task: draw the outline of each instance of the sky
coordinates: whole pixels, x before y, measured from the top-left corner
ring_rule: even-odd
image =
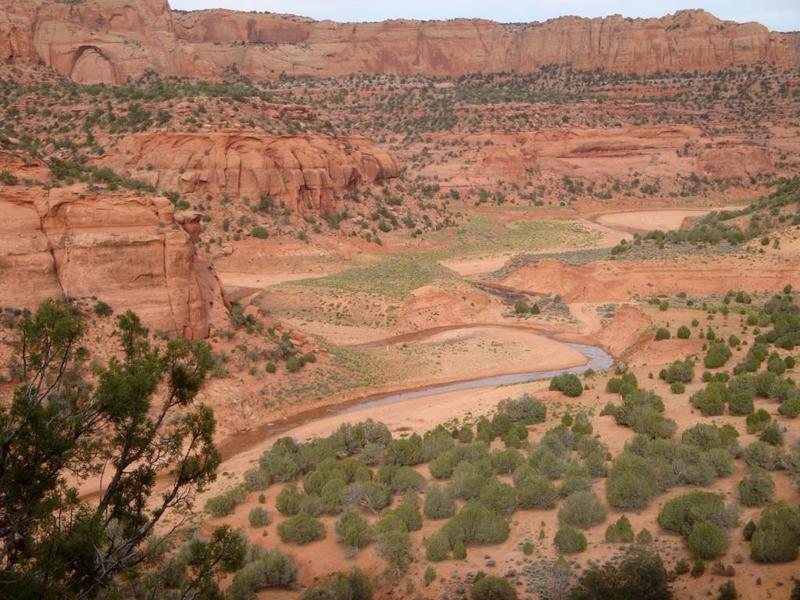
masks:
[[[697,4],[667,0],[431,0],[169,0],[173,9],[188,10],[215,8],[227,8],[247,11],[254,10],[301,15],[321,20],[328,19],[343,22],[384,20],[393,18],[446,19],[458,17],[485,18],[503,22],[521,22],[540,21],[564,15],[575,15],[593,17],[620,14],[631,17],[656,17],[685,8],[702,8],[721,18],[740,22],[757,21],[776,31],[800,31],[800,0],[704,0]]]

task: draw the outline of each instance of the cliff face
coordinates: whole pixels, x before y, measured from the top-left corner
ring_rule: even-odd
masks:
[[[68,190],[30,191],[0,187],[0,302],[0,306],[33,307],[50,297],[96,297],[112,305],[117,312],[132,308],[151,329],[185,337],[207,337],[211,322],[223,315],[225,309],[220,287],[215,275],[196,255],[192,237],[174,219],[172,205],[163,198],[144,198],[121,195],[103,198],[82,197]]]
[[[188,194],[228,195],[232,198],[246,197],[256,201],[264,194],[286,204],[289,209],[300,214],[331,212],[335,198],[361,184],[373,183],[397,176],[399,172],[397,161],[387,152],[362,138],[279,137],[243,131],[212,133],[166,133],[140,134],[129,136],[118,145],[114,154],[104,159],[102,163],[130,172],[134,177],[148,181],[160,189]]]
[[[739,24],[720,20],[702,11],[684,11],[661,18],[629,20],[620,16],[592,19],[566,17],[530,25],[505,25],[484,20],[418,21],[395,20],[377,23],[340,24],[272,14],[254,14],[220,10],[172,13],[166,0],[90,0],[74,6],[47,0],[8,0],[0,11],[0,58],[9,62],[47,65],[81,83],[121,83],[152,68],[162,74],[206,78],[218,77],[225,68],[235,63],[242,73],[254,78],[275,78],[282,74],[326,77],[362,73],[419,74],[453,77],[470,72],[531,71],[548,64],[570,64],[579,69],[600,68],[616,72],[650,72],[668,70],[708,71],[736,65],[764,62],[790,68],[800,64],[800,44],[794,35],[771,32],[756,23]]]

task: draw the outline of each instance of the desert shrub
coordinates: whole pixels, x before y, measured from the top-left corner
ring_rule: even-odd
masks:
[[[300,504],[300,508],[299,512],[304,513],[310,516],[316,517],[323,513],[323,504],[322,500],[318,495],[306,494],[301,497]]]
[[[383,457],[384,464],[390,465],[407,466],[411,466],[423,463],[422,444],[418,436],[413,436],[410,438],[393,440],[386,446]]]
[[[685,384],[691,382],[694,377],[694,365],[692,361],[687,360],[685,361],[675,361],[666,368],[661,370],[659,374],[660,378],[670,384],[677,382]]]
[[[567,373],[554,377],[551,381],[549,389],[559,391],[569,397],[579,397],[583,392],[583,386],[579,378],[574,374],[570,373]]]
[[[676,334],[677,338],[682,339],[689,339],[691,336],[691,331],[688,327],[684,325],[679,327]]]
[[[759,436],[759,440],[773,446],[782,446],[784,442],[783,435],[779,425],[773,422],[762,431]]]
[[[507,448],[508,449],[496,450],[491,453],[490,460],[495,473],[500,474],[510,474],[522,464],[525,462],[523,455],[515,449]]]
[[[606,392],[618,394],[625,396],[629,392],[638,388],[638,383],[635,374],[627,372],[619,376],[612,377],[608,380],[606,386]]]
[[[515,471],[513,476],[515,486],[517,491],[518,505],[519,509],[535,509],[546,510],[554,508],[558,499],[558,493],[553,483],[541,477],[528,465],[523,465]]]
[[[731,351],[728,345],[721,341],[716,341],[710,345],[704,359],[704,366],[708,369],[715,369],[724,366],[728,360],[732,355]]]
[[[705,572],[706,564],[703,559],[696,559],[693,563],[690,573],[692,577],[697,578],[702,576]]]
[[[754,410],[753,393],[739,392],[741,393],[732,393],[729,395],[728,406],[728,410],[731,415],[738,416],[746,416],[752,414]]]
[[[436,532],[431,536],[424,539],[423,544],[425,547],[427,561],[439,562],[447,559],[450,553],[450,543],[446,535],[441,532]]]
[[[231,600],[251,600],[255,598],[258,591],[268,588],[287,588],[296,580],[298,570],[293,560],[277,550],[270,550],[264,552],[254,560],[248,563],[236,573],[225,595]]]
[[[568,474],[558,489],[558,493],[560,497],[565,498],[579,491],[588,491],[592,489],[593,481],[588,474],[574,473],[576,474]]]
[[[771,418],[768,412],[764,409],[760,409],[747,416],[746,421],[747,432],[752,434],[763,430],[771,422]]]
[[[717,600],[736,600],[740,597],[733,581],[727,581],[720,585],[718,592]]]
[[[616,521],[608,526],[605,533],[605,540],[609,543],[634,543],[634,532],[630,522],[627,517],[623,515]]]
[[[780,449],[773,446],[761,440],[752,443],[743,449],[742,456],[743,460],[751,467],[759,467],[768,471],[776,470],[780,464],[781,454]]]
[[[606,487],[607,499],[611,506],[624,509],[645,508],[658,490],[656,483],[656,478],[654,470],[647,460],[630,452],[623,452],[613,461]]]
[[[751,468],[745,477],[740,481],[738,486],[740,502],[743,506],[750,507],[755,507],[762,506],[769,503],[773,498],[775,490],[775,485],[769,473],[759,468]]]
[[[510,531],[509,526],[505,519],[480,504],[472,503],[464,507],[445,524],[442,530],[450,542],[451,547],[455,547],[456,542],[461,542],[466,545],[491,545],[501,543],[507,539]]]
[[[363,548],[369,544],[372,539],[372,531],[370,526],[367,522],[355,509],[351,508],[344,512],[336,522],[335,529],[337,536],[339,542],[354,551]]]
[[[728,391],[726,386],[723,382],[715,381],[711,381],[706,388],[695,393],[690,398],[691,404],[701,412],[705,416],[718,416],[724,413],[725,404],[728,399]]]
[[[385,559],[390,569],[397,573],[403,572],[412,559],[412,552],[411,539],[407,530],[403,527],[393,527],[380,532],[376,532],[375,539],[378,554]]]
[[[783,416],[789,418],[795,418],[800,416],[800,396],[795,396],[785,399],[778,408],[778,412]]]
[[[726,508],[722,496],[714,493],[702,491],[694,491],[668,500],[664,505],[658,515],[658,522],[664,528],[686,537],[690,535],[695,526],[699,523],[708,521],[720,527],[726,527],[733,524],[731,514]]]
[[[500,402],[498,406],[498,411],[507,415],[514,421],[528,425],[542,423],[546,420],[546,407],[543,402],[527,394],[525,394],[517,399],[506,399]]]
[[[422,516],[419,509],[419,497],[413,492],[408,492],[403,498],[396,508],[391,512],[402,521],[408,531],[417,531],[422,528]]]
[[[681,441],[686,444],[690,444],[698,447],[704,450],[709,450],[713,448],[719,448],[727,450],[735,451],[737,447],[738,431],[730,425],[717,426],[712,424],[704,423],[698,423],[684,431],[681,437]]]
[[[454,497],[466,500],[476,499],[487,480],[487,474],[473,463],[465,462],[461,462],[456,467],[453,473],[451,487]]]
[[[670,339],[671,335],[669,330],[665,327],[660,327],[656,330],[655,337],[655,341],[660,341]]]
[[[423,581],[426,588],[436,579],[437,574],[435,568],[432,566],[428,566],[424,572]]]
[[[769,563],[788,562],[797,559],[800,542],[800,505],[793,508],[782,502],[769,505],[763,512],[754,529],[750,540],[751,546],[751,556],[756,562]]]
[[[621,561],[609,561],[601,567],[594,566],[583,574],[569,595],[570,600],[620,600],[627,599],[650,600],[669,600],[672,596],[669,583],[670,579],[659,555],[640,547],[633,547],[627,551]]]
[[[686,389],[684,384],[676,381],[670,384],[670,391],[675,394],[680,394],[685,393]]]
[[[373,593],[372,585],[367,575],[358,568],[354,568],[349,574],[337,573],[326,578],[316,585],[306,589],[300,597],[300,600],[371,600]]]
[[[505,578],[487,575],[480,573],[475,578],[471,586],[470,595],[471,600],[517,600],[518,596],[516,590]]]
[[[452,493],[449,488],[437,485],[433,485],[427,488],[425,496],[425,501],[423,510],[426,517],[430,519],[439,519],[450,518],[455,512],[455,505]]]
[[[454,442],[452,435],[442,427],[440,426],[432,431],[426,433],[422,440],[421,447],[422,458],[423,462],[429,462],[444,452],[453,448]]]
[[[245,471],[243,478],[245,488],[249,491],[260,491],[264,490],[269,486],[270,482],[269,474],[260,467],[256,467]]]
[[[585,529],[601,523],[605,520],[607,512],[606,506],[602,502],[592,491],[581,491],[573,494],[567,498],[558,515],[560,521],[568,525]]]
[[[219,495],[210,498],[205,502],[204,510],[210,513],[212,517],[219,518],[232,514],[236,506],[244,501],[246,496],[246,489],[242,486],[237,486]]]
[[[270,524],[271,520],[266,510],[262,507],[253,507],[248,514],[248,521],[251,527],[256,528],[265,527]]]
[[[482,487],[479,494],[478,499],[481,504],[496,513],[508,517],[517,509],[517,491],[511,486],[494,479],[485,483]]]
[[[374,511],[377,511],[387,507],[391,502],[391,493],[385,486],[377,482],[371,481],[359,481],[346,486],[341,493],[342,504],[345,506],[358,506],[367,508]]]
[[[281,491],[276,498],[276,508],[283,516],[292,516],[298,514],[300,511],[302,500],[304,495],[300,492],[294,484],[287,484]]]
[[[687,543],[690,550],[695,557],[707,560],[715,559],[727,552],[728,542],[726,535],[718,525],[709,521],[704,521],[695,525],[692,530],[687,539]]]
[[[325,537],[325,529],[323,524],[315,518],[303,513],[290,517],[279,524],[277,529],[281,540],[285,543],[291,543],[301,545],[324,539]]]
[[[583,552],[587,546],[587,540],[584,534],[577,529],[568,525],[561,525],[554,537],[554,543],[559,552],[563,554],[573,554]]]
[[[426,484],[424,476],[411,467],[404,466],[400,467],[392,466],[383,466],[378,473],[378,479],[380,483],[388,486],[392,493],[397,494],[404,493],[410,490],[420,491],[424,490]]]
[[[773,353],[768,359],[767,364],[767,370],[772,373],[774,373],[779,376],[783,374],[786,370],[786,366],[784,361],[777,353]]]

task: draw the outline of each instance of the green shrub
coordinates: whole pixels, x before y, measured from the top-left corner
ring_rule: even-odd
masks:
[[[690,550],[695,557],[706,560],[710,560],[718,558],[726,552],[728,547],[728,541],[725,534],[719,526],[709,521],[704,521],[695,525],[687,539],[687,543]]]
[[[269,235],[267,230],[263,227],[259,226],[254,226],[251,230],[252,237],[259,239],[267,239]]]
[[[785,399],[778,408],[778,412],[783,416],[789,418],[795,418],[800,416],[800,396],[795,396]]]
[[[271,520],[266,510],[262,507],[253,507],[248,514],[248,521],[251,527],[256,528],[265,527],[269,525]]]
[[[615,522],[609,525],[605,533],[605,540],[609,543],[634,543],[634,532],[630,522],[627,517],[623,515]]]
[[[432,566],[428,566],[424,573],[423,582],[425,587],[428,587],[436,578],[437,574],[435,568]]]
[[[411,466],[423,463],[422,446],[421,440],[413,438],[393,440],[386,446],[383,459],[385,464],[390,465],[407,466]]]
[[[219,495],[210,498],[205,502],[204,510],[210,513],[212,517],[217,518],[223,517],[233,513],[236,506],[244,501],[246,496],[246,491],[243,486],[237,486]]]
[[[570,373],[567,373],[554,377],[551,381],[549,389],[559,391],[569,397],[579,397],[583,392],[583,386],[579,378],[574,374]]]
[[[722,496],[714,493],[702,491],[694,491],[672,498],[665,503],[658,515],[658,523],[665,529],[678,533],[687,538],[699,523],[708,521],[722,527],[729,525],[731,517],[725,506]]]
[[[708,369],[715,369],[724,366],[732,354],[730,348],[723,342],[719,341],[711,344],[704,358],[704,366]]]
[[[677,331],[677,334],[676,334],[679,339],[689,339],[691,335],[691,332],[689,328],[685,326],[680,326]]]
[[[517,491],[518,505],[519,509],[531,509],[548,510],[554,508],[558,499],[558,493],[553,483],[544,479],[536,474],[529,466],[524,465],[514,473],[514,478],[515,486]]]
[[[305,590],[299,600],[371,600],[373,595],[373,589],[367,574],[355,567],[349,574],[337,573],[328,577],[318,584]]]
[[[281,540],[285,543],[291,543],[302,545],[321,540],[325,538],[325,529],[323,524],[318,520],[304,513],[300,513],[285,520],[279,524],[277,529]]]
[[[686,389],[684,384],[680,382],[677,381],[670,384],[670,389],[672,393],[676,394],[680,394],[684,393]]]
[[[743,449],[742,457],[747,465],[753,467],[759,467],[768,471],[774,471],[780,464],[781,454],[780,449],[773,446],[761,440],[752,443]]]
[[[270,478],[268,473],[260,467],[256,467],[245,471],[243,478],[244,480],[244,485],[247,491],[261,491],[267,489],[270,483]]]
[[[409,492],[392,512],[396,516],[403,522],[408,531],[416,531],[422,528],[422,516],[419,510],[419,499],[414,492]]]
[[[431,537],[424,538],[423,543],[425,547],[427,560],[435,562],[439,562],[447,559],[451,550],[449,541],[446,535],[442,532],[435,532]]]
[[[498,514],[507,517],[514,513],[517,508],[517,494],[515,489],[511,486],[494,479],[484,483],[480,491],[478,499],[481,504]]]
[[[797,559],[800,542],[800,505],[793,508],[784,503],[780,502],[769,505],[763,512],[754,529],[750,540],[751,546],[751,556],[756,562],[769,563],[788,562]]]
[[[694,366],[692,362],[688,360],[686,361],[675,361],[668,367],[660,371],[659,376],[660,378],[670,384],[677,382],[685,384],[691,382],[694,377]]]
[[[425,496],[425,501],[423,510],[426,517],[430,519],[442,519],[452,517],[455,512],[455,503],[450,489],[443,486],[433,485],[427,488]]]
[[[607,512],[606,507],[594,493],[590,491],[579,491],[568,497],[560,510],[558,515],[560,521],[568,525],[585,529],[601,523],[605,520]]]
[[[784,442],[783,435],[779,425],[776,423],[772,423],[763,430],[759,436],[759,440],[773,446],[782,446]]]
[[[456,542],[461,542],[466,545],[490,545],[502,543],[508,538],[510,530],[507,520],[479,504],[472,503],[467,505],[463,508],[446,523],[442,530],[450,542],[451,548],[455,547]]]
[[[768,412],[763,409],[759,409],[759,410],[747,416],[746,421],[747,432],[751,434],[761,431],[771,422],[771,418]]]
[[[740,481],[738,486],[740,502],[743,506],[750,507],[756,507],[763,506],[771,502],[775,492],[775,485],[769,473],[757,467],[749,470],[747,475]]]
[[[358,550],[368,545],[372,539],[372,532],[371,528],[367,522],[355,509],[351,508],[343,513],[337,521],[335,527],[336,534],[339,542],[345,546],[353,550]]]
[[[497,409],[502,413],[507,414],[513,421],[522,423],[528,425],[542,423],[546,420],[546,405],[541,401],[527,394],[525,394],[517,399],[506,399],[500,402]]]
[[[110,317],[113,313],[113,309],[110,305],[105,302],[98,300],[95,304],[93,308],[94,313],[99,317]]]
[[[583,533],[573,527],[566,525],[562,525],[557,532],[554,538],[554,542],[559,552],[563,554],[571,554],[583,552],[587,546],[587,540]]]
[[[659,555],[640,547],[631,547],[619,563],[611,560],[601,567],[593,567],[584,573],[569,594],[570,600],[627,600],[631,599],[652,600],[668,600],[673,597],[669,584],[670,578]]]
[[[236,573],[226,593],[226,597],[232,600],[254,600],[258,591],[268,588],[287,588],[296,580],[298,572],[296,565],[291,559],[277,550],[270,550],[262,552],[259,557],[247,564]]]
[[[299,514],[303,497],[294,484],[286,484],[276,498],[276,508],[283,516],[291,516]]]
[[[475,578],[470,591],[470,596],[471,600],[518,600],[518,596],[516,590],[505,578],[480,574]]]
[[[660,341],[670,339],[671,335],[669,329],[664,327],[660,327],[656,330],[655,337],[655,341]]]

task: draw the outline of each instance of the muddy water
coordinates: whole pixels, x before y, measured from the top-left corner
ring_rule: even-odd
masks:
[[[418,398],[451,392],[503,385],[516,384],[546,379],[565,373],[580,374],[590,369],[601,371],[610,368],[614,361],[613,357],[599,347],[583,344],[563,342],[568,346],[576,350],[586,358],[587,363],[574,367],[547,371],[537,370],[483,377],[364,396],[332,405],[317,407],[303,411],[284,419],[265,423],[249,431],[234,435],[220,443],[218,447],[224,460],[245,451],[269,438],[284,434],[295,428],[321,418],[344,414],[353,414],[366,409],[399,403]],[[393,343],[424,339],[445,330],[471,329],[471,326],[439,327],[383,341]],[[381,342],[369,344],[373,346]]]
[[[345,414],[401,402],[427,396],[485,387],[524,383],[551,378],[566,373],[582,374],[588,370],[601,371],[608,369],[615,360],[601,348],[589,345],[573,343],[564,343],[582,354],[587,358],[587,363],[581,366],[571,368],[546,371],[533,371],[485,377],[431,386],[421,389],[391,393],[379,398],[367,399],[355,405],[345,407],[333,414]]]

